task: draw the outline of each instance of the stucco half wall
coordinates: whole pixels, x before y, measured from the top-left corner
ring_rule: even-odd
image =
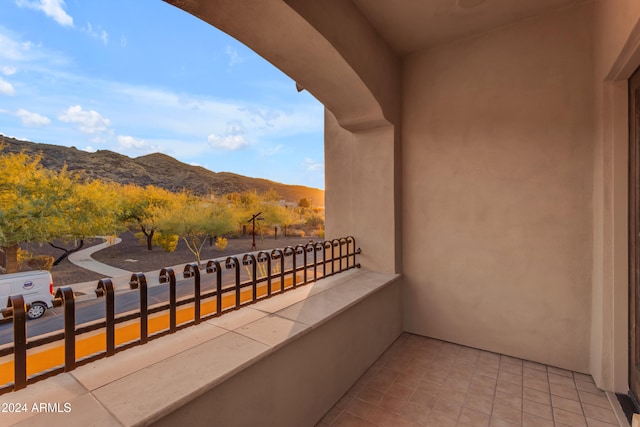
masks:
[[[589,371],[589,336],[590,332],[593,129],[591,7],[587,5],[562,10],[473,37],[411,55],[405,60],[403,119],[403,270],[405,277],[405,327],[407,331],[583,372]]]

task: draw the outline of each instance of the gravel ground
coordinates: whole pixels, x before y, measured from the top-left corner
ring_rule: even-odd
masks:
[[[123,242],[95,253],[91,256],[96,260],[112,266],[131,271],[140,271],[144,272],[157,270],[167,266],[190,263],[195,261],[195,256],[189,251],[184,242],[180,241],[176,250],[172,253],[166,252],[155,246],[152,251],[148,251],[130,232],[126,232],[119,236]],[[97,281],[104,277],[96,273],[74,265],[66,259],[58,265],[53,267],[51,271],[56,287],[80,282]],[[228,247],[222,252],[207,242],[204,247],[201,256],[202,261],[225,256],[241,254],[251,251],[251,235],[235,239],[228,239]],[[309,243],[310,238],[291,237],[274,239],[273,237],[265,237],[263,241],[256,235],[256,243],[257,251]],[[29,244],[21,246],[35,255],[51,255],[55,257],[59,256],[62,252],[48,245]],[[93,239],[85,243],[83,249],[99,243],[103,240]],[[319,241],[316,237],[313,241]]]

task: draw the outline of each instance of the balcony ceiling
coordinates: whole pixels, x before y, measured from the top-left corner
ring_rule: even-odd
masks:
[[[588,0],[395,0],[391,1],[371,0],[352,0],[365,16],[394,50],[402,55],[453,40],[484,32],[515,21]]]

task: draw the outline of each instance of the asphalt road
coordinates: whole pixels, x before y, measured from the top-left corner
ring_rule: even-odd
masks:
[[[51,332],[63,330],[63,307],[49,309],[42,318],[27,321],[27,336],[30,338]],[[94,299],[76,302],[76,325],[105,318],[105,298]],[[115,296],[116,314],[139,309],[139,290],[117,292]],[[148,306],[169,301],[169,284],[148,287]],[[177,298],[192,296],[194,289],[194,278],[176,280]],[[0,345],[13,342],[13,326],[11,322],[0,323]],[[216,288],[215,274],[207,274],[202,270],[201,275],[201,294]],[[222,265],[222,279],[223,287],[235,284],[235,269],[227,269]],[[244,282],[249,280],[249,276],[244,265],[240,265],[240,281]],[[285,269],[292,269],[292,257],[286,257]],[[303,263],[303,255],[297,255],[296,262],[299,267]],[[313,278],[313,271],[311,268],[308,273],[309,280]],[[182,272],[176,271],[176,279],[182,278]],[[272,267],[280,260],[272,260]],[[321,263],[318,267],[319,275],[322,271]],[[321,251],[317,259],[321,260]]]

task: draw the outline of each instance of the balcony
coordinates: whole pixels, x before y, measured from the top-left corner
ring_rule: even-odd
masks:
[[[537,427],[570,426],[610,426],[627,425],[623,415],[615,412],[619,406],[614,396],[598,389],[590,375],[570,371],[416,335],[403,333],[376,362],[331,409],[317,426],[487,426],[533,426]]]
[[[205,425],[245,426],[249,425],[390,426],[510,426],[615,426],[627,423],[611,396],[596,388],[591,376],[402,332],[402,278],[396,275],[358,269],[350,270],[213,319],[46,380],[0,398],[2,404],[27,404],[27,412],[2,415],[3,424],[40,425],[57,421],[72,425]],[[44,402],[55,405],[47,409],[60,412],[37,413],[33,406]]]
[[[118,425],[179,424],[211,424],[215,412],[215,423],[222,425],[256,425],[266,418],[279,425],[313,425],[401,333],[401,282],[398,275],[373,272],[363,269],[349,269],[303,286],[291,287],[283,294],[260,300],[239,310],[227,311],[221,316],[203,317],[201,323],[91,363],[80,366],[1,397],[0,402],[15,413],[3,414],[3,424],[48,422],[57,419],[65,423]],[[246,401],[253,401],[260,410],[246,411]],[[300,393],[302,384],[306,384],[313,393]],[[38,411],[39,403],[44,403],[43,412]]]

